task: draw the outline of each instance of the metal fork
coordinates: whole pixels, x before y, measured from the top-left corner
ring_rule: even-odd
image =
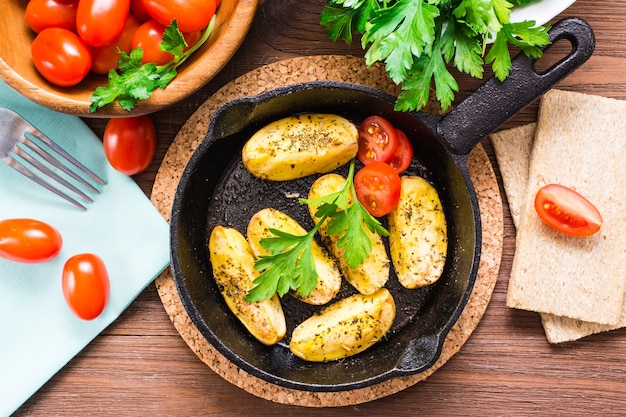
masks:
[[[38,184],[82,210],[86,210],[85,206],[75,199],[68,190],[87,202],[93,202],[92,198],[67,179],[71,178],[93,193],[97,194],[101,192],[85,178],[68,167],[68,163],[72,165],[94,182],[101,185],[106,185],[105,181],[87,168],[18,114],[6,108],[0,107],[0,159],[19,172]],[[32,140],[31,136],[35,138],[42,143],[45,147]],[[41,161],[46,161],[50,166],[56,168],[56,172]],[[49,178],[55,181],[50,183]]]

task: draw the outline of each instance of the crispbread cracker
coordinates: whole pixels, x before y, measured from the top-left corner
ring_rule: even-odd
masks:
[[[527,192],[519,222],[515,254],[507,298],[507,306],[616,326],[620,321],[625,289],[626,249],[624,229],[626,222],[626,209],[623,199],[626,182],[625,164],[626,140],[626,120],[623,115],[626,110],[626,102],[606,98],[556,90],[552,90],[545,95],[541,104],[528,175],[528,190],[537,190],[543,185],[555,182],[575,189],[595,204],[603,215],[604,224],[600,231],[591,237],[583,238],[570,237],[554,231],[541,222],[533,210],[534,192]]]
[[[515,227],[519,227],[520,211],[525,198],[531,149],[536,129],[536,122],[502,131],[489,135],[494,149],[502,177],[507,198]],[[546,313],[540,313],[547,340],[551,343],[562,343],[577,340],[586,336],[623,327],[626,327],[626,293],[620,321],[617,325],[606,325],[558,316]]]

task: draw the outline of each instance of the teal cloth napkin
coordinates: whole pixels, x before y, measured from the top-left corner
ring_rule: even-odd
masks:
[[[86,211],[82,211],[34,183],[0,161],[0,219],[22,217],[38,219],[55,226],[63,236],[63,246],[59,255],[50,262],[37,264],[23,264],[0,259],[0,415],[10,415],[122,313],[138,295],[169,263],[169,229],[167,223],[132,179],[112,169],[105,159],[102,143],[78,117],[57,113],[30,102],[0,82],[0,105],[11,109],[24,117],[87,166],[108,182]],[[103,259],[107,267],[110,280],[110,296],[108,304],[101,316],[91,321],[82,321],[69,310],[62,293],[61,278],[63,265],[71,255],[86,252],[95,253]]]

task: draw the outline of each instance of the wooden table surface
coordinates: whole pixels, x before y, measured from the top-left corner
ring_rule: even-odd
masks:
[[[390,416],[515,415],[626,415],[626,329],[591,336],[577,342],[554,346],[547,343],[537,314],[506,308],[506,292],[514,250],[515,230],[505,201],[505,238],[502,265],[493,296],[482,321],[468,341],[448,363],[425,381],[392,396],[360,405],[341,408],[314,409],[277,404],[255,397],[223,380],[196,357],[176,331],[162,305],[154,285],[150,285],[124,313],[17,411],[17,416],[296,416],[386,415]],[[302,55],[341,54],[363,56],[358,43],[348,46],[342,42],[332,43],[318,24],[323,0],[267,0],[259,6],[251,31],[233,59],[214,80],[179,105],[152,115],[158,129],[158,148],[154,162],[147,171],[135,178],[148,196],[160,162],[179,129],[198,106],[229,81],[261,65]],[[559,88],[626,100],[626,0],[579,0],[560,17],[575,16],[588,20],[596,33],[597,44],[593,58],[561,83]],[[508,127],[535,120],[537,107],[535,102],[507,123]],[[460,100],[482,83],[462,77]],[[87,123],[101,136],[105,120],[87,119]],[[483,142],[495,165],[490,143]]]

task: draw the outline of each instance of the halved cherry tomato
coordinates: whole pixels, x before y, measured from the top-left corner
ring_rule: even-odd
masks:
[[[216,10],[216,4],[215,0],[144,0],[144,4],[146,9],[153,19],[167,27],[175,18],[181,32],[191,32],[206,29]]]
[[[536,212],[544,223],[558,231],[573,236],[589,236],[597,232],[601,227],[603,220],[601,215],[595,206],[584,197],[577,192],[567,187],[557,184],[549,184],[544,186],[537,192],[534,203]]]
[[[67,260],[64,266],[62,276],[62,284],[63,294],[66,301],[71,310],[80,318],[86,320],[91,320],[97,317],[102,313],[108,302],[110,289],[110,283],[107,269],[102,259],[98,255],[87,253],[72,256]]]
[[[47,28],[54,27],[64,28],[72,31],[76,31],[76,20],[78,0],[66,1],[68,0],[30,0],[26,6],[25,11],[25,19],[30,27],[34,32],[38,33]]]
[[[405,171],[409,166],[412,160],[414,153],[413,148],[409,140],[404,132],[399,129],[396,129],[397,137],[397,147],[395,152],[393,156],[386,162],[399,174]]]
[[[371,162],[356,173],[354,180],[355,191],[358,199],[371,215],[378,217],[384,216],[392,211],[397,207],[400,196],[401,181],[399,175],[391,166],[386,163],[380,162]]]
[[[31,53],[35,67],[46,80],[58,86],[67,87],[76,85],[88,74],[91,66],[91,54],[89,48],[79,36],[69,30],[61,28],[47,28],[40,32],[31,44]]]
[[[140,20],[132,14],[129,14],[126,23],[122,32],[118,39],[110,45],[102,47],[91,47],[92,62],[91,71],[98,74],[106,74],[112,69],[117,69],[120,57],[118,49],[128,54],[132,48],[132,39],[137,29],[141,24]]]
[[[46,223],[35,219],[25,218],[13,218],[0,221],[0,257],[17,262],[28,263],[36,263],[49,261],[58,255],[62,246],[62,238],[58,230],[52,226]]]
[[[77,33],[88,45],[100,47],[112,44],[121,34],[125,24],[130,8],[130,0],[80,0],[77,11],[76,22]]]
[[[357,155],[360,161],[366,165],[374,161],[387,162],[393,155],[397,147],[397,135],[395,127],[388,121],[384,118],[380,116],[370,116],[361,123],[358,129],[359,136],[358,139],[358,150]]]
[[[154,124],[148,115],[144,116],[113,118],[106,125],[103,137],[103,144],[106,157],[113,168],[127,175],[134,175],[143,171],[149,166],[153,158],[156,146],[156,132]]]

